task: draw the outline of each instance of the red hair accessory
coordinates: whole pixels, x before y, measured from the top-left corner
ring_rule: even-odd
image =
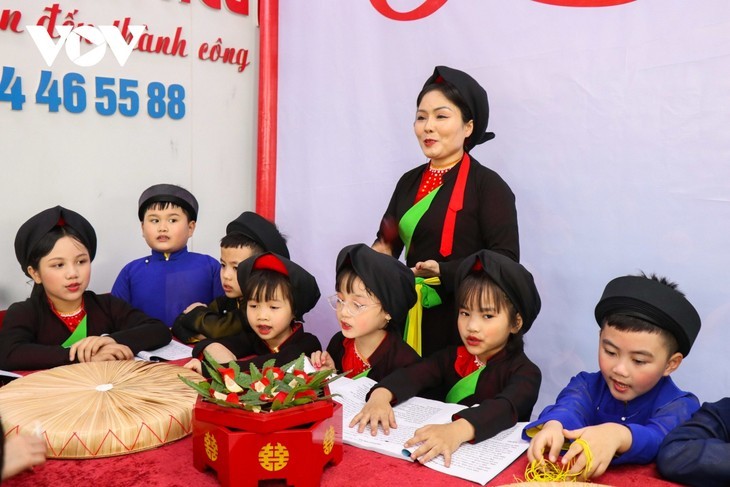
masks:
[[[253,265],[253,270],[260,269],[266,269],[275,271],[286,276],[290,276],[283,262],[271,253],[265,254],[256,259]]]

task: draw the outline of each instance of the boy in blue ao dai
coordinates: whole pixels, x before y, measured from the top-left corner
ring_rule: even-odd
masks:
[[[197,302],[210,303],[223,292],[219,276],[220,264],[210,256],[188,251],[187,243],[194,233],[198,212],[198,202],[190,192],[178,186],[167,184],[157,184],[144,191],[139,199],[138,212],[144,238],[152,251],[151,255],[132,261],[122,269],[113,286],[111,293],[151,316],[160,319],[170,328],[177,316],[191,304]]]
[[[622,276],[609,282],[595,310],[595,317],[600,327],[599,344],[599,373],[580,372],[559,395],[555,404],[544,409],[538,419],[525,427],[522,437],[531,441],[528,451],[528,460],[542,460],[545,454],[551,462],[557,462],[561,449],[568,448],[562,460],[563,465],[571,465],[570,472],[583,472],[586,478],[599,476],[611,465],[634,463],[644,464],[654,461],[661,443],[667,433],[690,417],[700,405],[694,394],[680,390],[669,377],[679,366],[689,352],[701,326],[699,314],[674,284],[663,278],[642,276]],[[592,460],[587,468],[589,454],[583,450],[587,443]],[[569,442],[581,438],[581,442]]]

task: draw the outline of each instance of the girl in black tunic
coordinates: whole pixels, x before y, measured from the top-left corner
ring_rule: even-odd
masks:
[[[86,289],[90,281],[91,264],[96,252],[96,234],[90,223],[77,212],[58,206],[40,212],[23,224],[16,235],[15,244],[16,256],[23,272],[35,282],[30,299],[10,305],[6,313],[0,335],[0,369],[13,370],[38,370],[78,362],[132,359],[140,350],[152,350],[168,344],[172,338],[169,329],[160,321],[150,317],[110,294],[96,294]]]
[[[375,385],[365,406],[352,420],[350,427],[357,425],[361,434],[368,426],[375,435],[380,424],[386,433],[396,425],[392,404],[403,402],[428,388],[442,388],[441,399],[446,402],[462,404],[467,407],[452,417],[452,423],[422,426],[405,444],[405,448],[416,447],[410,457],[424,463],[442,453],[446,467],[450,464],[451,455],[464,441],[478,442],[491,437],[521,421],[528,421],[538,396],[541,377],[540,369],[524,354],[522,336],[530,328],[540,309],[540,299],[531,274],[524,267],[501,254],[483,250],[464,260],[457,272],[458,286],[457,300],[459,307],[458,328],[463,345],[449,347],[411,366],[398,370]]]
[[[198,342],[192,351],[194,358],[184,366],[207,376],[208,370],[202,367],[203,351],[207,352],[220,364],[237,361],[242,370],[248,370],[251,362],[260,368],[269,359],[275,358],[278,366],[291,361],[303,354],[309,355],[322,347],[317,337],[303,330],[303,315],[315,306],[321,294],[315,278],[303,268],[283,256],[270,252],[259,255],[251,257],[238,266],[237,278],[242,291],[248,330],[234,335],[217,339],[208,339]]]
[[[354,378],[365,376],[377,381],[383,378],[394,370],[414,363],[420,359],[417,353],[403,341],[401,330],[406,314],[416,301],[413,274],[407,267],[392,257],[379,253],[362,243],[343,248],[338,255],[336,266],[336,294],[327,299],[336,312],[342,330],[333,336],[325,352],[318,351],[312,354],[311,361],[315,368],[323,368],[346,372],[347,377]]]

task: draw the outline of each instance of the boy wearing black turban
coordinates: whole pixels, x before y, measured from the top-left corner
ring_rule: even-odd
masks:
[[[654,461],[661,443],[668,431],[690,418],[700,405],[694,394],[680,390],[669,377],[687,356],[700,329],[700,319],[696,310],[674,284],[663,278],[642,276],[621,276],[608,283],[595,310],[595,317],[600,327],[599,342],[599,373],[583,372],[572,378],[567,387],[559,394],[555,404],[546,408],[535,422],[527,425],[523,431],[524,439],[532,438],[528,451],[529,460],[541,460],[546,449],[550,462],[556,462],[559,451],[574,440],[561,460],[563,465],[571,465],[571,472],[583,472],[586,478],[600,476],[610,464],[647,463]]]
[[[265,252],[272,252],[289,258],[289,253],[285,238],[281,234],[274,223],[253,212],[246,211],[226,226],[226,235],[221,239],[220,278],[224,293],[209,304],[198,302],[190,304],[177,318],[172,327],[172,334],[184,343],[194,343],[205,338],[218,338],[235,335],[243,331],[251,331],[245,319],[245,305],[242,301],[242,291],[237,279],[237,267],[250,257],[260,255]]]

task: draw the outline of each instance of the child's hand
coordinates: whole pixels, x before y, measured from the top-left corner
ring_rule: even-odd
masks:
[[[25,470],[44,463],[46,460],[46,443],[44,439],[38,436],[18,435],[11,435],[6,438],[0,438],[0,441],[5,441],[4,449],[5,455],[4,461],[2,465],[1,479],[4,480]]]
[[[463,418],[448,424],[439,424],[427,425],[416,430],[413,437],[404,444],[405,448],[409,448],[420,443],[420,445],[410,456],[412,459],[424,464],[440,454],[444,455],[444,466],[450,467],[451,456],[453,452],[457,450],[461,444],[474,438],[475,431],[473,426]]]
[[[104,345],[91,357],[91,361],[103,361],[126,360],[132,360],[134,356],[133,352],[128,346],[116,343]]]
[[[228,348],[219,343],[211,343],[210,345],[206,346],[205,351],[212,356],[214,360],[222,364],[225,364],[231,361],[235,361],[236,357]]]
[[[616,454],[625,452],[631,447],[632,437],[629,428],[616,423],[606,423],[599,425],[591,426],[575,430],[563,430],[564,437],[571,440],[581,438],[588,444],[592,457],[591,469],[585,472],[585,478],[597,477],[603,474]],[[575,458],[575,463],[571,468],[570,472],[578,472],[584,469],[586,465],[586,456],[583,452],[583,445],[573,442],[563,458],[561,464],[566,465]]]
[[[202,375],[202,363],[199,359],[195,358],[194,358],[182,366],[185,368],[187,368],[192,370],[196,372],[201,375]]]
[[[393,398],[392,393],[387,389],[381,387],[374,390],[371,394],[369,399],[361,411],[354,417],[348,426],[351,428],[358,424],[358,433],[362,433],[369,423],[372,436],[377,436],[378,424],[382,424],[383,430],[386,435],[390,433],[390,428],[397,428],[394,413],[390,402]]]
[[[335,371],[335,365],[333,359],[328,352],[324,351],[317,351],[311,354],[310,361],[314,367],[318,370],[326,369]]]
[[[433,260],[426,260],[428,261],[418,262],[416,264],[412,269],[413,272],[416,277],[421,277],[426,278],[440,276],[440,267],[437,261]]]
[[[563,428],[562,423],[552,420],[545,423],[532,439],[527,451],[528,459],[531,462],[536,460],[539,461],[543,460],[546,447],[548,450],[548,458],[552,463],[556,462],[565,440],[563,434]]]
[[[86,362],[91,361],[93,355],[97,353],[104,345],[117,344],[115,340],[109,336],[89,336],[73,344],[70,349],[69,354],[69,360],[73,362],[76,358],[80,362]]]
[[[190,311],[199,306],[207,306],[203,303],[199,302],[196,302],[191,304],[181,313],[186,314],[190,312]]]

